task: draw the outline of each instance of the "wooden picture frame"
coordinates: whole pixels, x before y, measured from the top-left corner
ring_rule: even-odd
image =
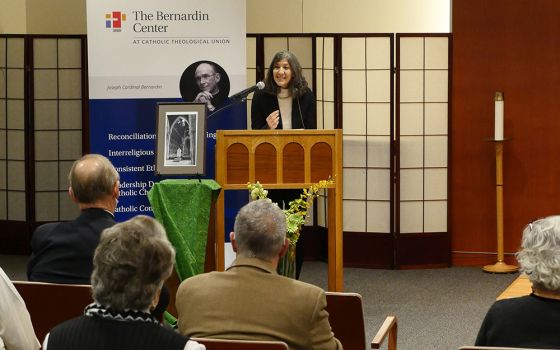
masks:
[[[157,103],[156,162],[155,171],[157,175],[205,175],[206,131],[206,103],[188,103],[178,102],[176,103]]]

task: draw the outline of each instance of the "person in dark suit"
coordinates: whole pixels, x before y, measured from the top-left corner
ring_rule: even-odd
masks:
[[[80,217],[68,222],[49,223],[39,226],[35,231],[32,237],[31,244],[32,254],[27,267],[28,280],[41,282],[71,284],[90,284],[93,267],[93,256],[103,230],[115,225],[114,214],[118,202],[119,192],[120,176],[108,158],[98,154],[88,154],[75,161],[69,173],[69,186],[68,193],[73,202],[77,204],[81,211]],[[164,285],[159,299],[159,303],[152,313],[157,319],[161,319],[163,313],[169,303],[169,289]]]
[[[286,238],[286,222],[284,214],[278,206],[267,199],[262,199],[251,202],[240,209],[235,220],[234,231],[230,235],[232,246],[238,256],[226,272],[213,272],[197,275],[184,280],[179,286],[176,298],[176,306],[178,313],[178,328],[182,334],[192,337],[235,339],[246,340],[278,340],[286,342],[291,350],[329,350],[342,349],[340,342],[334,337],[328,318],[325,292],[319,287],[279,275],[276,271],[279,259],[287,252],[289,242]]]
[[[101,233],[104,229],[115,225],[114,213],[119,195],[119,174],[111,163],[106,157],[96,154],[88,154],[74,162],[68,177],[69,181],[68,193],[73,202],[77,204],[81,211],[80,217],[68,222],[50,223],[39,226],[32,235],[31,246],[32,254],[27,267],[27,274],[30,281],[71,284],[90,284],[90,278],[93,268],[93,253],[98,244]]]
[[[227,73],[218,63],[206,60],[191,63],[184,71],[181,76],[179,84],[179,88],[183,101],[187,102],[204,103],[209,115],[218,111],[229,103],[229,97],[230,81]]]
[[[193,102],[206,103],[208,110],[212,112],[221,106],[227,98],[227,91],[221,90],[220,87],[221,74],[216,69],[215,65],[209,62],[203,62],[196,67],[194,78],[199,91]]]

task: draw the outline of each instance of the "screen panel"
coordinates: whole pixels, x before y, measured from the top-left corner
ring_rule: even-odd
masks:
[[[399,234],[438,233],[447,232],[448,145],[449,77],[449,38],[445,36],[406,35],[398,37],[398,97],[397,134],[400,151],[398,155],[399,227]]]
[[[68,220],[77,216],[79,210],[71,201],[67,193],[68,184],[67,175],[73,161],[82,156],[83,134],[83,98],[82,45],[82,38],[33,38],[33,79],[34,83],[33,98],[33,115],[34,129],[32,133],[34,142],[35,194],[34,192],[36,221],[51,221]]]
[[[392,233],[391,216],[391,138],[392,121],[391,102],[392,71],[391,60],[391,35],[380,36],[342,36],[341,46],[342,90],[343,163],[344,169],[344,231],[375,233]]]
[[[25,39],[21,37],[0,38],[0,153],[0,220],[7,220],[22,221],[26,219],[26,199],[25,152],[26,148],[25,137],[25,54]]]

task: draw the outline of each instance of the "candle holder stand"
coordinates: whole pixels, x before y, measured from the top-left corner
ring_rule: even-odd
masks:
[[[504,249],[503,226],[503,144],[505,140],[490,140],[494,142],[496,161],[496,198],[497,220],[497,262],[492,265],[487,265],[483,267],[483,271],[491,273],[512,273],[517,271],[518,267],[513,265],[509,265],[504,262]]]

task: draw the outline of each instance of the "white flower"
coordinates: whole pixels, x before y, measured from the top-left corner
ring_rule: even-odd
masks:
[[[258,189],[256,188],[252,190],[250,195],[252,200],[254,200],[258,199]]]

